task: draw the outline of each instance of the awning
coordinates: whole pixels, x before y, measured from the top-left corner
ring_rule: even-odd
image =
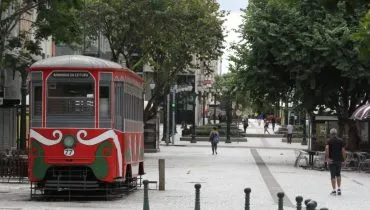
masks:
[[[359,120],[365,120],[370,119],[370,103],[363,105],[358,108],[355,110],[350,118],[350,119]]]

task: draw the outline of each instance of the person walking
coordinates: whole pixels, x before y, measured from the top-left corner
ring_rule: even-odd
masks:
[[[244,132],[245,134],[247,127],[248,129],[249,124],[248,120],[250,119],[247,118],[245,120],[244,118],[243,124]]]
[[[264,126],[264,133],[265,135],[267,131],[268,134],[270,134],[268,130],[269,124],[270,123],[266,120],[265,119]]]
[[[292,140],[293,126],[294,125],[291,125],[290,121],[287,126],[287,143],[290,144],[291,144]]]
[[[346,157],[346,153],[343,140],[341,138],[337,137],[337,131],[334,127],[330,130],[330,134],[331,138],[327,143],[325,150],[326,160],[329,167],[331,179],[332,190],[331,195],[340,195],[342,194],[341,189],[341,165],[345,159]]]
[[[275,116],[272,116],[271,122],[272,126],[272,130],[275,134],[275,130],[274,132],[275,129],[275,127],[276,121]]]
[[[217,127],[213,127],[213,129],[210,133],[209,138],[210,143],[211,141],[212,151],[212,155],[216,154],[214,153],[218,154],[217,151],[217,145],[219,142],[219,134],[218,129]]]

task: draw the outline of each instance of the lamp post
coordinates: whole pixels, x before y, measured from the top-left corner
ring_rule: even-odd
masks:
[[[203,120],[202,118],[203,127],[205,124],[205,118],[206,104],[206,95],[207,97],[206,93],[208,92],[203,92],[202,95],[203,109],[202,113],[203,111],[202,116]]]
[[[213,92],[214,100],[214,114],[213,119],[214,117],[213,121],[214,119],[214,126],[216,123],[216,109],[217,103],[216,105],[217,97],[216,99],[217,93],[217,92],[214,88]]]
[[[230,135],[231,119],[232,121],[231,110],[231,92],[228,88],[224,87],[221,89],[225,92],[227,92],[226,110],[227,122],[226,139],[225,143],[231,143]]]
[[[300,144],[305,145],[307,145],[307,137],[306,139],[307,136],[306,128],[307,129],[306,125],[307,127],[306,122],[306,113],[304,110],[303,121],[303,136],[302,143]]]
[[[150,95],[151,99],[153,96],[153,92],[156,85],[155,83],[152,83],[148,86],[150,86],[151,92],[151,97]]]
[[[196,136],[196,128],[195,119],[196,115],[195,117],[196,100],[197,94],[195,93],[192,94],[193,104],[193,108],[194,114],[193,114],[194,116],[192,128],[191,143],[197,143]]]

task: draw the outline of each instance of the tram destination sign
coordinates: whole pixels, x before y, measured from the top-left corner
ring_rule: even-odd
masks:
[[[85,72],[55,72],[51,75],[55,78],[88,78],[90,76],[89,73]]]

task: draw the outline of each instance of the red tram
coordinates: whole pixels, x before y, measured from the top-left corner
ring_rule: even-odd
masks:
[[[57,191],[78,191],[120,188],[130,186],[135,188],[137,178],[144,174],[143,112],[143,82],[142,78],[130,70],[122,68],[119,64],[101,59],[77,55],[69,55],[49,58],[35,63],[30,68],[30,119],[29,158],[28,171],[32,195],[38,190],[43,193]]]

